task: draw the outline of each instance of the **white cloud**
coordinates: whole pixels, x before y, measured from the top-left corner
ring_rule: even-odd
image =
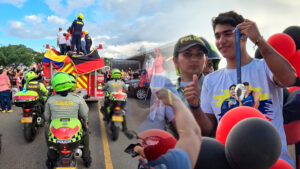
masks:
[[[22,29],[24,27],[24,23],[19,21],[9,21],[9,25],[14,29]]]
[[[97,35],[99,36],[94,37],[93,40],[101,40],[106,39],[107,40],[111,39],[111,37],[106,35],[100,36],[102,35]]]
[[[45,0],[45,2],[52,11],[56,13],[55,14],[64,16],[68,16],[75,10],[82,11],[88,7],[94,4],[94,0],[67,0],[66,2],[66,4],[64,0]]]
[[[42,15],[27,15],[29,16],[25,16],[24,19],[25,20],[30,23],[33,24],[38,24],[42,22]]]
[[[68,21],[64,18],[63,18],[53,15],[49,16],[48,15],[47,19],[49,23],[53,23],[57,25],[65,25]]]
[[[9,3],[19,8],[23,7],[23,4],[28,0],[0,0],[0,3]]]
[[[100,57],[115,58],[126,58],[136,54],[140,51],[137,51],[142,47],[147,49],[151,49],[162,45],[162,43],[157,43],[144,41],[140,41],[138,42],[134,42],[121,45],[110,45],[106,46],[104,43],[103,48],[105,49],[100,50],[99,53],[102,56]],[[98,44],[96,40],[95,44]]]

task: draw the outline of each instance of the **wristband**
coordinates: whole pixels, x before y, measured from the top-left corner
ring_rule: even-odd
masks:
[[[191,109],[195,110],[200,108],[200,104],[197,106],[192,106],[189,104],[188,103],[188,107]]]
[[[168,93],[169,103],[172,107],[173,106],[172,99],[172,94],[170,90],[168,90]]]

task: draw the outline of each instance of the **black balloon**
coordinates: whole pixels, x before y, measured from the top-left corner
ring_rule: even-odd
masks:
[[[288,34],[294,41],[296,45],[296,50],[300,49],[300,26],[291,26],[287,28],[282,32]]]
[[[225,151],[226,157],[232,169],[268,169],[274,165],[278,159],[280,155],[281,151],[281,140],[280,136],[275,127],[273,127],[271,123],[266,120],[258,118],[249,118],[241,121],[233,127],[228,136],[225,147]]]
[[[200,151],[196,165],[194,169],[231,169],[228,162],[227,162],[225,154],[225,149],[224,145],[215,139],[207,137],[202,137],[202,142]]]
[[[257,48],[255,52],[255,58],[260,59],[264,58],[263,57],[260,52],[258,48]]]

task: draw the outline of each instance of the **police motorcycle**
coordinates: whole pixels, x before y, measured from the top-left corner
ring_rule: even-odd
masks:
[[[43,127],[45,123],[44,121],[43,112],[43,98],[40,98],[38,93],[35,91],[23,89],[23,90],[15,94],[13,100],[16,106],[22,108],[22,114],[21,123],[23,124],[24,136],[25,140],[28,142],[32,142],[34,139],[38,131],[38,127]]]
[[[109,94],[107,93],[105,100],[107,102],[106,105],[110,105],[106,107],[102,107],[102,112],[105,113],[106,113],[107,118],[106,120],[108,125],[111,132],[111,138],[114,142],[115,141],[118,139],[120,129],[121,129],[122,126],[122,129],[125,133],[127,130],[126,121],[126,117],[125,119],[126,112],[125,107],[127,99],[127,94],[121,88],[119,91],[113,92]]]
[[[48,141],[50,146],[49,149],[54,149],[57,153],[57,157],[54,166],[48,167],[49,169],[56,168],[56,169],[60,168],[77,169],[77,165],[76,158],[81,158],[82,154],[83,145],[80,144],[82,136],[83,136],[83,128],[81,123],[79,119],[75,118],[60,118],[52,120],[49,126],[48,137]]]

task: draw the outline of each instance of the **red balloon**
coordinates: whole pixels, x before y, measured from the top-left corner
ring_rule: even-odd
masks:
[[[289,93],[291,93],[296,90],[300,89],[300,87],[296,86],[292,86],[294,87],[289,87],[288,89]]]
[[[296,51],[295,55],[291,61],[290,62],[292,65],[296,70],[297,76],[300,77],[300,49]]]
[[[230,110],[223,116],[218,125],[216,133],[216,139],[225,145],[227,137],[230,131],[238,122],[247,118],[256,117],[261,118],[266,120],[266,117],[258,110],[254,108],[247,106],[239,106],[241,107],[237,107]]]
[[[268,39],[268,43],[278,52],[283,56],[290,62],[292,62],[291,61],[295,55],[296,50],[296,46],[294,40],[288,35],[284,33],[278,33],[273,35]]]
[[[287,144],[290,145],[298,143],[300,140],[300,133],[299,135],[300,128],[300,120],[296,120],[296,121],[291,122],[287,124],[284,124],[284,128],[286,136]]]
[[[279,158],[277,161],[270,169],[294,169],[289,163],[284,160],[283,160]]]

